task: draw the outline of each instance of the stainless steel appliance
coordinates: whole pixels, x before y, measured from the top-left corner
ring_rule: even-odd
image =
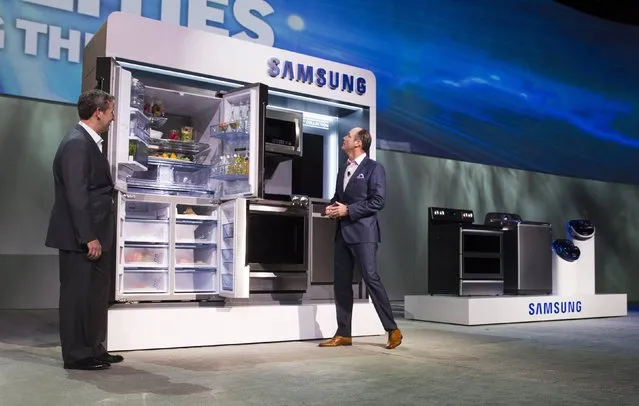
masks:
[[[503,230],[504,252],[504,290],[506,294],[529,295],[552,294],[552,227],[550,223],[541,222],[525,221],[518,214],[493,212],[486,214],[484,224],[499,227]]]
[[[303,122],[303,113],[298,111],[285,110],[269,107],[266,112],[264,146],[265,151],[280,154],[296,156],[301,156],[303,152],[303,132],[302,128]]]
[[[430,294],[451,294],[463,296],[470,295],[502,295],[504,290],[503,271],[503,232],[497,227],[473,224],[475,214],[470,210],[462,210],[446,208],[429,207],[428,251],[428,289]]]
[[[293,196],[290,201],[277,201],[257,200],[248,202],[247,227],[247,261],[250,271],[250,293],[262,293],[305,292],[308,286],[309,238],[310,204],[306,197]]]

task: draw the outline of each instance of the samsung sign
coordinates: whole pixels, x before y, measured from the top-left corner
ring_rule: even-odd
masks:
[[[582,301],[549,301],[547,302],[537,302],[529,303],[528,308],[528,313],[530,316],[541,315],[562,314],[575,313],[581,313],[582,309]]]
[[[274,78],[278,77],[292,81],[302,82],[310,84],[314,84],[319,87],[327,87],[333,90],[338,90],[350,93],[354,92],[359,95],[365,94],[366,90],[366,82],[365,78],[356,76],[341,72],[330,70],[320,67],[316,67],[293,62],[288,60],[282,61],[278,58],[272,57],[267,60],[268,75]]]

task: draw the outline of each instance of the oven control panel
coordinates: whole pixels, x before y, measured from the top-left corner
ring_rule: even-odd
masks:
[[[463,223],[472,224],[474,221],[474,214],[472,210],[460,209],[447,208],[435,207],[429,207],[429,221],[432,223]]]

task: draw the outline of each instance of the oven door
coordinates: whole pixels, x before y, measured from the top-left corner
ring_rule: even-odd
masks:
[[[309,220],[309,207],[294,206],[289,202],[259,203],[250,202],[249,207],[247,225],[247,259],[251,271],[301,271],[306,272],[308,268]]]
[[[247,259],[250,271],[250,293],[278,293],[305,292],[308,287],[309,237],[309,227],[310,211],[308,207],[293,206],[291,202],[279,202],[275,203],[251,203],[249,206],[247,224]]]
[[[268,152],[286,155],[301,156],[303,151],[302,136],[303,115],[301,112],[276,110],[268,107],[266,114],[264,133],[264,150]]]
[[[481,229],[476,226],[466,227],[462,226],[460,233],[460,278],[466,280],[503,280],[503,232],[500,230]]]

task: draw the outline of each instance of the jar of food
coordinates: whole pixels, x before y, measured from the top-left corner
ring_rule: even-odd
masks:
[[[188,126],[184,126],[181,130],[181,139],[182,141],[191,142],[193,141],[193,127]]]

